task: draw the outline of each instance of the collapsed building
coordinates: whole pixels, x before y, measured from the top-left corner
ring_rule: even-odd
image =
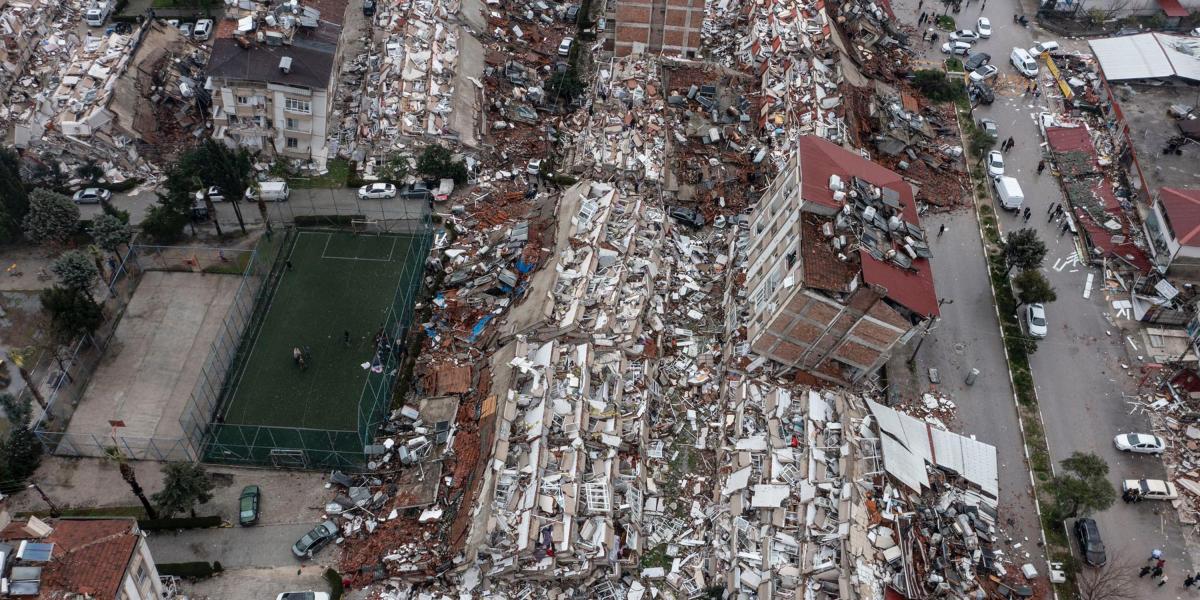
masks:
[[[816,136],[803,136],[791,162],[770,185],[750,216],[751,240],[745,286],[749,297],[748,339],[755,354],[837,384],[850,385],[879,370],[896,344],[905,342],[917,329],[916,324],[938,315],[938,303],[929,260],[931,253],[920,223],[911,187],[897,174]]]
[[[88,31],[82,39],[60,31],[38,44],[25,69],[9,92],[8,120],[16,148],[37,150],[42,160],[53,159],[69,162],[94,160],[101,164],[109,181],[116,182],[132,176],[148,178],[156,171],[150,161],[166,139],[194,138],[203,133],[202,113],[208,102],[202,76],[208,53],[165,23],[149,19],[133,29],[115,30],[97,38]]]

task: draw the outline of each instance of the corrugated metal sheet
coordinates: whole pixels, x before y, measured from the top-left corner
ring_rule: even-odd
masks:
[[[1200,43],[1194,38],[1153,33],[1145,33],[1136,35],[1092,40],[1088,43],[1097,58],[1107,80],[1112,81],[1177,77],[1200,82]]]
[[[995,447],[955,433],[933,428],[923,421],[868,400],[868,405],[879,424],[885,470],[904,484],[915,490],[929,486],[924,464],[927,462],[960,475],[977,486],[985,493],[993,497],[998,496],[998,477],[997,454]]]

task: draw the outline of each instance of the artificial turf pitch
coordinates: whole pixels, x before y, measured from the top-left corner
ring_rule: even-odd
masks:
[[[383,235],[317,231],[300,231],[277,283],[265,315],[240,368],[234,370],[231,395],[223,412],[224,424],[306,428],[329,431],[357,431],[359,403],[369,372],[360,366],[375,356],[377,333],[381,330],[399,288],[411,292],[398,294],[410,302],[419,281],[424,257],[410,255],[419,245],[417,237],[409,235]],[[304,371],[293,360],[293,347],[309,347],[312,358]],[[344,331],[350,331],[350,345],[344,343]]]

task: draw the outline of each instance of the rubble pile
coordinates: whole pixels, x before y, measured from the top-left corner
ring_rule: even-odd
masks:
[[[1153,434],[1163,437],[1167,446],[1162,456],[1169,480],[1174,482],[1179,497],[1171,501],[1178,514],[1181,522],[1194,528],[1200,523],[1200,423],[1197,419],[1197,380],[1194,373],[1184,372],[1169,385],[1163,387],[1163,393],[1137,397],[1135,407],[1148,413],[1153,427]]]
[[[27,2],[9,2],[0,8],[0,100],[7,99],[8,90],[22,74],[31,56],[37,49],[46,31],[50,30],[53,23],[65,7],[64,3],[52,2],[48,0],[35,0]],[[5,118],[5,114],[9,109],[6,105],[0,108],[0,118]],[[66,20],[74,19],[76,15],[67,15]]]
[[[150,19],[135,28],[119,28],[97,37],[88,32],[80,40],[65,23],[37,43],[21,74],[9,91],[9,104],[0,111],[0,122],[12,128],[15,147],[36,149],[42,161],[53,159],[64,162],[68,168],[88,160],[96,160],[104,170],[107,181],[114,183],[133,177],[152,179],[158,171],[145,155],[172,151],[172,143],[205,132],[199,113],[209,103],[208,92],[203,89],[203,68],[207,61],[207,48],[184,37],[172,26]]]

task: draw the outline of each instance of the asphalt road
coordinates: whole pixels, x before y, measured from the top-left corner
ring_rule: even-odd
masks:
[[[234,527],[186,530],[178,532],[150,532],[147,540],[156,563],[168,563],[199,561],[219,561],[225,569],[285,567],[298,566],[302,563],[291,554],[291,546],[318,523],[314,521],[278,524],[265,524],[252,527]],[[303,564],[334,564],[339,550],[332,543],[319,552],[315,557]]]
[[[1105,293],[1100,269],[1080,263],[1073,236],[1059,234],[1058,223],[1047,223],[1047,209],[1064,200],[1055,178],[1049,170],[1038,176],[1036,168],[1044,147],[1033,116],[1055,102],[1052,87],[1043,82],[1040,98],[1023,93],[1029,81],[1018,74],[1007,60],[1013,46],[1026,48],[1055,36],[1012,24],[1012,13],[1020,11],[1017,0],[982,2],[975,0],[956,15],[960,28],[971,27],[980,15],[990,18],[994,35],[975,47],[989,53],[1001,72],[994,82],[996,103],[974,109],[974,119],[986,117],[996,120],[1002,141],[1012,135],[1016,146],[1005,155],[1007,175],[1018,178],[1033,214],[1028,222],[1013,214],[1001,212],[1000,225],[1005,232],[1027,226],[1036,229],[1049,248],[1044,270],[1060,297],[1046,308],[1051,331],[1030,360],[1052,457],[1056,462],[1076,451],[1096,453],[1109,463],[1111,482],[1119,487],[1121,479],[1164,476],[1162,462],[1152,457],[1122,455],[1113,448],[1112,438],[1116,433],[1148,430],[1147,418],[1132,411],[1122,394],[1131,392],[1137,381],[1122,365],[1129,364],[1122,329],[1136,329],[1137,323],[1117,319]],[[917,369],[923,375],[929,366],[938,367],[942,380],[940,389],[952,395],[958,405],[956,429],[997,446],[1000,463],[1002,509],[1009,515],[1030,514],[1029,485],[994,312],[987,286],[986,269],[974,214],[966,211],[926,218],[926,231],[936,231],[943,221],[949,230],[934,242],[933,268],[939,297],[953,302],[942,306],[942,316],[918,358]],[[1183,577],[1183,571],[1196,565],[1185,546],[1180,525],[1170,504],[1141,503],[1129,506],[1119,502],[1096,517],[1111,554],[1137,562],[1154,547],[1165,548],[1175,587]],[[901,19],[915,23],[915,1],[907,0],[892,4]],[[1020,536],[1036,535],[1036,523],[1021,516],[1015,527]],[[970,389],[962,382],[972,366],[982,373]],[[925,55],[932,62],[944,58],[939,49],[927,45]],[[1087,50],[1083,41],[1059,40],[1066,49]],[[1089,273],[1094,281],[1088,298],[1082,297]]]
[[[341,188],[337,189],[293,189],[287,202],[267,202],[268,217],[275,223],[291,223],[297,215],[362,215],[369,219],[388,220],[417,218],[428,208],[424,202],[399,199],[383,200],[359,200],[354,189]],[[157,202],[157,196],[151,191],[140,191],[140,193],[114,194],[113,203],[117,208],[130,212],[131,221],[135,224],[140,223],[149,208]],[[234,228],[239,223],[232,202],[215,203],[219,224],[223,227]],[[247,226],[261,224],[262,218],[256,203],[241,202],[237,205]],[[80,205],[81,215],[86,219],[102,212],[99,205]]]

